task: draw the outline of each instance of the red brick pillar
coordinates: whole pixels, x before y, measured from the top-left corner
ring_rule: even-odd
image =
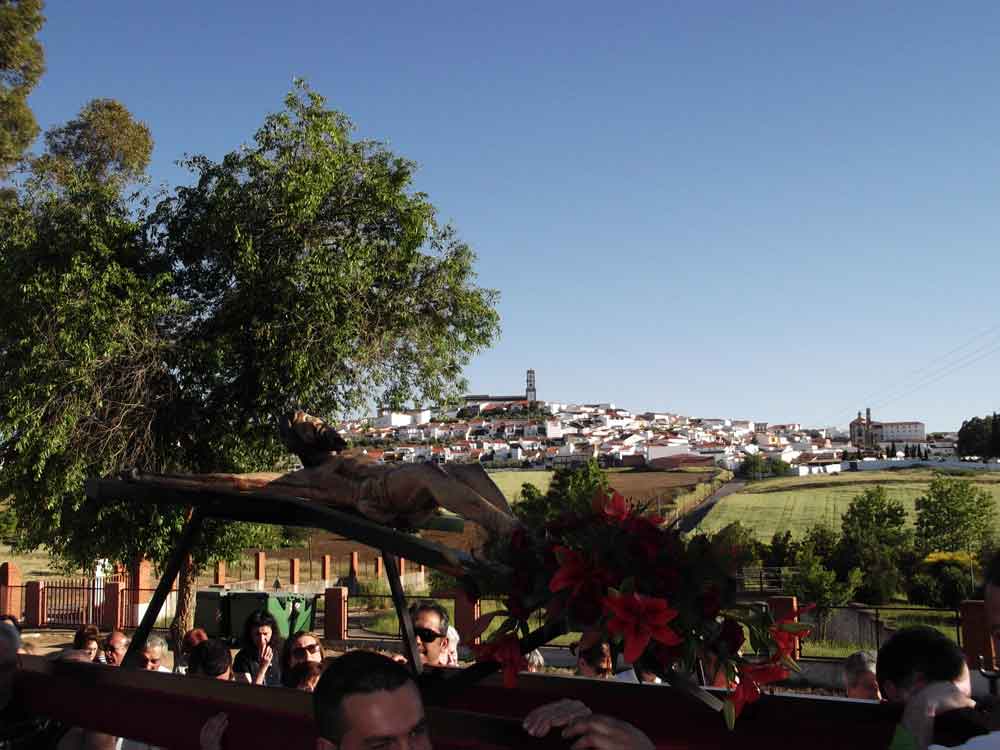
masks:
[[[960,610],[963,649],[969,668],[977,668],[979,657],[982,656],[987,666],[991,666],[995,657],[994,646],[984,601],[980,600],[966,600],[961,603]]]
[[[349,577],[354,580],[358,579],[359,575],[360,563],[358,551],[351,551]]]
[[[324,582],[324,585],[331,579],[331,555],[327,554],[321,556],[321,578]]]
[[[344,587],[330,587],[325,590],[324,639],[342,641],[347,639],[348,633],[348,589]]]
[[[17,566],[9,562],[4,562],[0,567],[0,614],[12,615],[20,622],[22,610],[22,585],[21,572]]]
[[[266,553],[262,551],[257,551],[254,556],[255,574],[258,590],[263,591],[267,590],[266,587]]]
[[[470,639],[468,635],[473,632],[474,625],[481,615],[480,603],[478,599],[472,599],[461,589],[454,593],[454,626],[458,632],[462,642],[467,645],[480,644],[480,638]]]
[[[399,574],[401,578],[405,575],[406,571],[406,561],[402,558],[398,558],[398,568]]]
[[[214,571],[213,580],[214,585],[219,586],[225,586],[227,573],[226,562],[222,560],[216,562]]]
[[[28,581],[25,586],[25,611],[24,626],[30,628],[37,628],[47,624],[47,616],[45,602],[45,591],[44,584],[38,581]]]
[[[117,582],[104,583],[104,595],[102,616],[101,623],[101,628],[110,631],[122,628],[120,613],[121,613],[121,605],[122,585]]]
[[[381,554],[375,558],[375,575],[376,579],[380,579],[384,577],[385,573],[384,568],[384,563]]]
[[[291,558],[289,561],[289,584],[292,591],[297,593],[300,582],[300,559],[296,558]]]
[[[772,596],[767,599],[768,606],[775,620],[786,618],[790,616],[797,611],[797,600],[795,596]],[[801,641],[796,651],[795,658],[801,658]],[[799,621],[796,615],[794,621]]]

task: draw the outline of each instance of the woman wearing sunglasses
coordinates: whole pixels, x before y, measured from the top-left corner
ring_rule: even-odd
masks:
[[[297,631],[285,642],[281,662],[281,671],[284,686],[294,688],[298,687],[293,682],[292,669],[298,665],[309,662],[320,663],[323,658],[322,648],[317,637],[306,631]]]

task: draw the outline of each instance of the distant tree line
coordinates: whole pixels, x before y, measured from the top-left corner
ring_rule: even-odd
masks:
[[[976,456],[986,460],[1000,458],[1000,417],[995,413],[981,417],[974,417],[963,422],[958,434],[957,450],[960,456]]]

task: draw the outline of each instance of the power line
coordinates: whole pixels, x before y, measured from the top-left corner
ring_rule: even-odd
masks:
[[[935,356],[929,363],[909,372],[901,381],[878,390],[859,402],[875,408],[890,403],[927,384],[922,382],[928,375],[932,380],[942,373],[942,377],[981,358],[977,355],[989,349],[983,356],[988,356],[993,350],[989,348],[1000,342],[1000,338],[981,344],[984,339],[989,339],[1000,330],[1000,323],[982,332],[975,335],[958,346],[940,355]],[[831,423],[843,416],[851,416],[854,412],[854,408],[846,408],[835,413],[821,423]],[[977,348],[941,364],[944,360],[976,343],[981,343]],[[901,389],[905,389],[903,395],[896,395]],[[881,400],[873,404],[880,396]]]

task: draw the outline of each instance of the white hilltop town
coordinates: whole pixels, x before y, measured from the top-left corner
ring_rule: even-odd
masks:
[[[340,422],[339,432],[370,457],[381,462],[481,462],[485,467],[562,468],[596,459],[604,467],[624,466],[669,469],[691,466],[716,466],[735,470],[750,454],[787,464],[789,474],[839,473],[846,460],[953,459],[958,435],[954,433],[927,434],[922,421],[874,422],[869,409],[844,428],[832,427],[808,428],[799,423],[775,424],[747,419],[712,416],[688,416],[667,412],[633,411],[609,402],[577,404],[537,399],[535,370],[527,370],[525,393],[505,396],[474,394],[465,396],[461,407],[444,410],[421,408],[403,411],[382,411],[371,418]]]

